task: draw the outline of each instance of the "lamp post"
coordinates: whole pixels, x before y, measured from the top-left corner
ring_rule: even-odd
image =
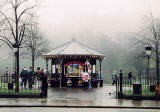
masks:
[[[149,81],[148,83],[149,80],[148,81],[149,74],[149,60],[151,53],[152,47],[149,45],[148,44],[145,48],[148,61],[147,70],[146,68],[147,76],[147,84],[149,84]]]
[[[13,49],[13,52],[15,52],[15,64],[16,78],[16,85],[15,92],[19,92],[19,45],[15,43],[15,44],[12,45]]]
[[[123,82],[122,84],[123,78],[123,73],[121,69],[119,74],[120,80],[119,79],[120,83],[120,86],[119,84],[120,89],[119,87],[120,91],[118,93],[118,98],[123,98],[123,90],[122,89],[123,85],[122,87]]]

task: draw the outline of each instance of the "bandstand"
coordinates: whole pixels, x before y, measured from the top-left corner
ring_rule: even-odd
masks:
[[[48,61],[51,60],[51,77],[50,79],[51,87],[87,87],[88,84],[82,80],[82,78],[81,73],[89,71],[88,70],[88,66],[87,68],[86,62],[89,62],[91,70],[91,83],[92,87],[96,87],[100,86],[101,87],[103,86],[102,71],[102,62],[105,56],[94,50],[83,43],[80,42],[74,39],[70,41],[65,43],[62,45],[54,49],[50,52],[44,55],[43,56],[46,61],[46,67],[48,72]],[[99,71],[98,73],[96,72]]]

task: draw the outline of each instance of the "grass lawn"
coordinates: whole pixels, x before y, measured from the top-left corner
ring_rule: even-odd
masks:
[[[8,87],[8,83],[0,83],[0,87]]]
[[[155,96],[155,92],[142,91],[142,96]],[[127,90],[129,91],[124,91],[124,95],[133,95],[133,91]]]
[[[150,89],[150,85],[142,85],[142,96],[155,96],[155,92],[151,92]],[[124,89],[123,92],[124,90],[124,95],[133,95],[133,86],[129,85],[125,85]]]
[[[0,88],[0,94],[5,94],[3,93],[9,94],[40,94],[41,91],[37,89],[21,89],[20,88],[19,93],[16,93],[15,90],[16,89],[10,90],[7,88]]]
[[[8,87],[8,83],[0,83],[0,94],[5,94],[3,93],[8,94],[40,94],[41,90],[40,88],[35,88],[31,89],[27,88],[25,89],[20,87],[19,89],[19,93],[16,93],[15,90],[15,86],[13,90],[10,89],[9,91]]]

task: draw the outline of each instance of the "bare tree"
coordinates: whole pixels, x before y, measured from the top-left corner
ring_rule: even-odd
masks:
[[[32,67],[34,71],[35,60],[42,56],[42,54],[46,53],[48,50],[47,51],[48,47],[48,43],[46,39],[44,37],[42,33],[41,34],[38,28],[36,23],[34,23],[29,25],[28,26],[28,27],[26,31],[26,34],[23,41],[23,50],[21,54],[25,57],[31,59],[32,61]]]
[[[0,40],[5,42],[11,49],[15,48],[16,49],[15,56],[15,63],[16,61],[15,67],[17,72],[16,77],[16,92],[19,92],[19,49],[22,43],[22,39],[23,40],[26,28],[28,16],[28,10],[29,10],[35,7],[35,5],[33,6],[26,6],[28,0],[8,0],[8,5],[6,6],[10,7],[5,11],[0,11],[1,16],[0,16],[2,21],[5,22],[5,25],[3,25],[4,27],[0,30],[2,31],[6,31],[8,35],[0,35]]]
[[[148,15],[150,16],[146,16],[146,18],[145,22],[146,26],[144,30],[138,34],[138,42],[146,45],[148,44],[152,45],[153,48],[152,59],[155,60],[156,66],[156,72],[157,80],[157,84],[159,84],[159,65],[160,59],[159,55],[160,51],[159,52],[160,42],[160,21],[159,19],[152,16],[152,14]]]

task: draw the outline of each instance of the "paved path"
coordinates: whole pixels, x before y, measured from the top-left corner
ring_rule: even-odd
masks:
[[[100,108],[0,108],[0,111],[3,112],[159,112],[160,110],[152,109],[110,109],[102,108],[104,109]]]
[[[101,88],[84,89],[82,88],[50,88],[48,92],[48,98],[1,98],[0,101],[0,105],[27,105],[32,106],[37,105],[56,106],[110,106],[115,107],[113,106],[126,107],[159,107],[160,109],[160,101],[154,101],[150,100],[138,101],[128,100],[116,99],[115,94],[113,91],[115,91],[115,87],[110,85],[108,85]],[[109,94],[110,93],[112,94]]]
[[[116,86],[107,85],[106,86],[99,88],[101,87],[97,88],[91,88],[93,89],[84,88],[50,88],[48,92],[48,96],[49,98],[60,99],[78,99],[82,100],[82,99],[86,100],[84,99],[90,100],[107,99],[105,100],[110,99],[116,99],[115,90],[116,92],[115,87]]]

